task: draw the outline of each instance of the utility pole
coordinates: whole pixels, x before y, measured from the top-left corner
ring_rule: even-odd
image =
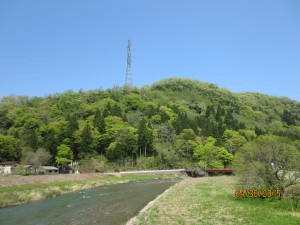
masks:
[[[127,55],[127,65],[125,79],[124,86],[132,86],[133,84],[132,78],[131,61],[131,41],[129,40],[128,39]]]

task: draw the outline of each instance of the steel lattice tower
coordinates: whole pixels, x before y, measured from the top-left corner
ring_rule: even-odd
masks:
[[[131,41],[129,40],[128,39],[127,55],[127,65],[125,79],[124,85],[131,85],[129,86],[133,85],[132,77],[131,62]]]

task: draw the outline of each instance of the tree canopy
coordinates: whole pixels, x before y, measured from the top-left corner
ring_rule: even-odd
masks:
[[[78,92],[68,91],[43,97],[8,96],[0,99],[0,161],[11,160],[21,161],[22,155],[21,148],[30,148],[32,153],[43,147],[51,156],[47,163],[55,165],[68,163],[71,159],[82,161],[100,157],[107,159],[106,163],[124,165],[130,160],[130,166],[140,166],[142,162],[162,168],[187,167],[192,165],[208,168],[234,167],[238,154],[246,155],[251,153],[249,146],[256,146],[259,140],[265,136],[275,138],[279,137],[289,141],[284,142],[289,151],[296,152],[293,148],[299,149],[300,131],[300,103],[286,98],[273,97],[257,93],[234,93],[213,84],[187,79],[175,78],[161,80],[149,86],[139,88],[131,87],[129,91],[119,87],[103,90],[82,91]]]

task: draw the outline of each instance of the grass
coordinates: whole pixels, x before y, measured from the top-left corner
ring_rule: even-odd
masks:
[[[289,201],[281,201],[277,199],[257,199],[249,198],[237,199],[235,196],[236,182],[234,177],[221,176],[221,177],[200,178],[198,179],[189,178],[179,183],[173,187],[145,212],[138,216],[137,220],[132,224],[186,224],[190,225],[195,224],[215,225],[220,224],[270,224],[275,225],[279,224],[300,225],[300,209],[294,209],[293,204]]]
[[[68,181],[60,182],[55,182],[44,184],[32,184],[15,186],[5,187],[0,187],[0,207],[6,207],[24,203],[31,201],[45,198],[49,198],[61,195],[67,193],[79,190],[86,189],[109,184],[122,183],[130,181],[139,180],[155,179],[166,178],[178,178],[178,176],[170,174],[163,174],[157,175],[153,174],[145,175],[141,174],[139,175],[131,174],[119,176],[113,175],[104,175],[100,178],[85,180]]]

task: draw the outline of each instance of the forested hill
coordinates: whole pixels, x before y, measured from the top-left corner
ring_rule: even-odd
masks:
[[[171,168],[185,166],[198,162],[205,147],[212,149],[210,167],[226,167],[231,163],[235,154],[247,143],[261,135],[271,135],[282,136],[299,148],[300,134],[300,102],[294,101],[285,97],[279,98],[257,93],[233,93],[226,89],[219,88],[213,84],[187,79],[172,78],[159,81],[150,86],[145,86],[140,88],[130,87],[116,87],[106,90],[81,91],[77,92],[69,91],[44,97],[35,97],[31,98],[20,96],[2,97],[0,104],[0,161],[11,160],[16,160],[22,163],[30,163],[31,156],[46,156],[44,164],[63,166],[73,160],[81,160],[82,164],[92,159],[93,163],[98,166],[103,164],[127,167],[134,165],[142,167]]]

